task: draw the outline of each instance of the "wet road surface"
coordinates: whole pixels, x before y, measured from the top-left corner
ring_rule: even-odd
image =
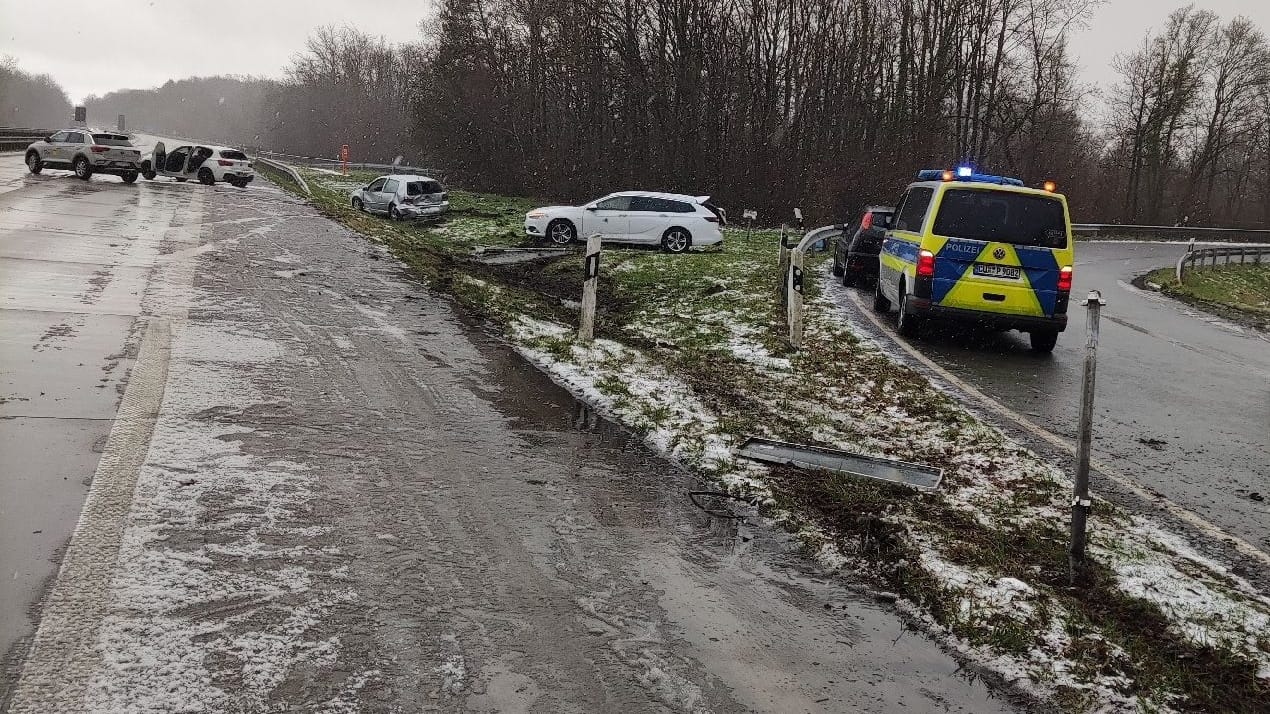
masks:
[[[1085,346],[1086,310],[1077,304],[1092,289],[1100,290],[1108,304],[1102,312],[1098,355],[1094,455],[1128,477],[1264,552],[1270,552],[1270,499],[1270,476],[1270,336],[1230,324],[1155,293],[1137,290],[1130,283],[1137,275],[1174,264],[1186,248],[1179,244],[1079,242],[1070,323],[1052,356],[1034,356],[1021,332],[989,333],[934,327],[909,344],[957,377],[1046,430],[1071,442],[1075,439]],[[872,289],[858,291],[849,300],[845,290],[833,290],[840,304],[857,316],[856,323],[871,327],[863,312],[870,309]],[[893,314],[884,321],[883,342],[896,341]],[[1094,490],[1109,488],[1094,478]]]
[[[20,224],[0,234],[0,250],[17,253],[4,281],[19,280],[5,325],[29,321],[1,356],[27,395],[40,388],[49,399],[5,403],[55,413],[57,393],[93,426],[78,442],[66,442],[55,419],[24,424],[22,469],[4,469],[18,511],[39,511],[53,481],[70,474],[50,545],[65,539],[85,473],[95,472],[91,492],[10,704],[11,711],[360,711],[1001,711],[1010,709],[929,640],[837,578],[812,571],[789,538],[762,526],[713,521],[685,500],[693,481],[579,405],[498,342],[458,317],[447,303],[408,279],[391,257],[266,184],[240,190],[156,183],[115,194],[115,186],[41,183],[0,201],[47,201],[40,191],[72,192],[84,207],[67,206],[52,222],[67,235],[103,235],[57,249],[78,258],[73,267],[30,266],[37,245]],[[103,264],[112,270],[90,318],[26,316],[43,299],[49,311],[75,308],[74,279],[90,280]],[[41,362],[40,337],[64,322],[84,336],[81,356],[64,349]],[[125,255],[94,256],[115,241],[111,227],[133,248]],[[103,389],[88,375],[121,354]],[[27,560],[48,559],[23,542],[13,548]],[[36,486],[11,488],[15,473]]]

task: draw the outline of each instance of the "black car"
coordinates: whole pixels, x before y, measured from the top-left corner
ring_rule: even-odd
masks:
[[[849,286],[868,284],[877,279],[879,254],[886,230],[890,227],[894,214],[894,208],[885,206],[868,206],[860,219],[852,224],[837,240],[834,251],[833,275],[842,278],[843,284]]]

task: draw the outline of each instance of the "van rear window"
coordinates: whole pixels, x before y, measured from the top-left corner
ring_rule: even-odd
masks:
[[[1062,203],[1057,199],[1019,193],[965,189],[949,189],[944,194],[933,229],[935,235],[964,239],[1054,248],[1065,248],[1067,243],[1067,227]]]

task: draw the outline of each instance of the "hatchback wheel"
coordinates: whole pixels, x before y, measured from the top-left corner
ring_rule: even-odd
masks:
[[[135,171],[131,171],[123,174],[121,176],[122,181],[127,184],[132,184],[136,182],[139,176],[139,173]]]
[[[400,221],[403,217],[395,204],[390,206],[389,211],[389,218],[395,221]]]
[[[563,219],[557,219],[549,224],[547,231],[547,235],[552,243],[559,245],[567,245],[573,242],[577,237],[577,233],[575,228],[571,222]]]
[[[73,169],[76,176],[81,179],[86,180],[90,179],[92,175],[92,169],[87,158],[83,156],[76,158],[73,164]]]
[[[353,209],[359,212],[365,212],[365,207],[363,202],[361,198],[357,197],[353,197],[351,203]]]
[[[676,254],[685,252],[689,247],[691,243],[691,237],[689,233],[686,229],[676,227],[667,230],[662,239],[662,248],[668,252]]]
[[[38,153],[33,150],[26,155],[26,164],[31,174],[38,174],[42,171],[43,163]]]
[[[200,183],[210,186],[215,184],[216,182],[213,172],[207,168],[201,168],[198,173],[197,176]]]

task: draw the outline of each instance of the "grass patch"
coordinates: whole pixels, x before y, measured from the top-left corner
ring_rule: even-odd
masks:
[[[1257,264],[1232,264],[1193,270],[1185,273],[1185,283],[1177,284],[1174,268],[1151,272],[1144,280],[1159,285],[1164,293],[1232,320],[1264,329],[1270,329],[1270,261]]]

